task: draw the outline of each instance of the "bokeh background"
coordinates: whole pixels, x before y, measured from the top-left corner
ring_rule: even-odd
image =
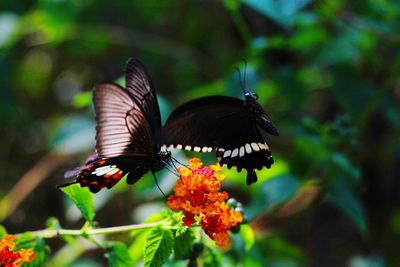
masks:
[[[400,266],[399,246],[400,242],[400,48],[400,2],[384,0],[351,1],[337,0],[312,1],[307,0],[133,1],[56,0],[26,1],[2,0],[0,6],[0,222],[12,233],[45,228],[47,219],[55,216],[66,228],[80,228],[82,221],[79,214],[55,186],[67,182],[63,177],[65,171],[82,164],[93,151],[95,122],[91,99],[91,88],[97,83],[111,81],[122,83],[124,64],[130,56],[140,58],[150,72],[159,97],[163,119],[178,105],[196,97],[217,94],[243,97],[234,66],[243,69],[243,59],[247,60],[246,87],[258,94],[259,100],[279,130],[281,136],[268,139],[275,161],[272,169],[258,172],[259,183],[245,187],[245,172],[230,171],[225,187],[233,196],[244,204],[246,212],[257,234],[256,244],[250,252],[242,253],[238,239],[233,249],[222,256],[225,264],[240,264],[244,266]],[[123,181],[114,189],[96,194],[97,220],[102,227],[139,223],[166,205],[151,176],[146,176],[134,186],[129,186]],[[70,253],[65,261],[58,259],[58,266],[103,266],[107,262],[99,251],[88,248]],[[164,192],[168,193],[175,178],[170,172],[162,171],[157,175]],[[50,261],[56,257],[63,258],[60,250],[65,244],[59,240],[48,240],[51,250]],[[174,156],[185,162],[190,155],[174,151]],[[212,155],[201,157],[210,164],[216,160]]]

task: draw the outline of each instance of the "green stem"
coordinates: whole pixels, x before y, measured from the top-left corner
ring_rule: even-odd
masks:
[[[84,226],[81,230],[69,229],[51,229],[39,230],[30,232],[30,234],[35,236],[39,236],[43,238],[53,238],[65,236],[81,236],[85,237],[95,235],[106,235],[132,231],[133,230],[149,228],[164,225],[166,226],[168,224],[165,222],[158,222],[154,223],[150,223],[133,225],[129,225],[112,227],[104,228],[88,229]],[[15,236],[23,235],[21,234],[15,234]]]

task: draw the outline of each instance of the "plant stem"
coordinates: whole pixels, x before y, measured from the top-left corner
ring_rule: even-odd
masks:
[[[82,236],[103,235],[114,234],[122,232],[127,232],[138,229],[144,229],[168,224],[165,222],[158,222],[154,223],[150,223],[133,225],[129,225],[112,227],[104,228],[88,229],[84,229],[84,231],[80,230],[70,229],[49,229],[33,231],[29,232],[30,234],[35,236],[39,236],[43,238],[54,238],[62,236]],[[16,236],[23,235],[20,233],[14,235]]]

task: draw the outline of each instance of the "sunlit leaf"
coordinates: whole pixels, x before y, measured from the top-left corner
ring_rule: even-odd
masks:
[[[159,227],[155,228],[146,236],[146,240],[144,250],[144,266],[153,267],[157,267],[162,266],[164,262],[168,259],[169,255],[172,253],[174,241],[172,232],[170,230],[166,230]]]
[[[4,226],[0,224],[0,238],[2,238],[6,233],[7,235],[7,232]]]
[[[246,252],[247,251],[249,251],[252,247],[254,244],[255,240],[255,236],[252,228],[247,224],[243,224],[241,225],[240,226],[240,235],[244,242]]]
[[[142,231],[136,235],[133,241],[129,247],[128,249],[131,260],[133,265],[138,263],[142,258],[143,260],[144,252],[143,248],[145,247],[146,235],[148,234],[149,230],[147,229],[143,231]]]
[[[84,219],[89,222],[93,222],[94,216],[95,216],[95,212],[93,202],[93,195],[89,190],[88,188],[81,187],[77,184],[74,184],[69,186],[60,188],[62,191],[67,194],[69,198],[73,201],[80,211]]]

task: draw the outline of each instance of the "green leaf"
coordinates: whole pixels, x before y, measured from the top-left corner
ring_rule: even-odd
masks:
[[[163,264],[168,258],[172,251],[174,242],[172,233],[170,230],[166,230],[159,227],[152,229],[146,237],[144,252],[144,266],[148,266],[155,267],[162,266]]]
[[[48,218],[46,223],[47,227],[48,228],[52,229],[56,229],[57,230],[61,228],[61,227],[60,223],[58,219],[54,217],[49,217],[51,218]]]
[[[129,267],[133,266],[133,263],[128,250],[124,244],[120,242],[112,242],[110,245],[110,249],[105,255],[108,259],[109,266],[114,267]]]
[[[176,232],[176,237],[174,241],[174,258],[178,260],[179,259],[183,259],[188,256],[190,252],[192,249],[192,245],[195,239],[195,233],[193,228],[187,228],[187,230],[183,232]]]
[[[4,226],[0,224],[0,238],[2,238],[6,233],[7,235],[7,232]]]
[[[143,257],[144,251],[143,252],[143,248],[145,245],[146,235],[148,234],[149,230],[150,229],[145,229],[141,231],[139,232],[141,233],[135,233],[137,234],[130,246],[128,248],[130,256],[132,260],[132,264],[134,265],[138,263]]]
[[[208,256],[206,256],[203,263],[203,267],[208,267],[221,266],[221,260],[222,256],[220,252],[219,254],[219,251],[211,249],[212,248],[206,247]]]
[[[85,220],[91,223],[92,223],[95,215],[95,212],[93,202],[93,194],[88,190],[90,189],[80,187],[78,184],[74,184],[69,186],[61,188],[61,190],[69,196],[69,197],[75,204],[81,212],[82,215]]]
[[[255,239],[254,233],[252,228],[247,224],[241,224],[240,227],[240,235],[244,242],[246,252],[247,251],[249,251],[252,247],[254,245]]]
[[[262,202],[265,203],[262,208],[265,209],[266,207],[270,208],[275,206],[285,201],[291,197],[299,188],[300,184],[292,175],[286,174],[287,175],[282,175],[271,179],[263,183],[260,188],[258,196],[262,198]]]
[[[364,210],[359,200],[355,197],[344,177],[338,174],[332,181],[328,187],[327,197],[328,201],[334,205],[351,219],[361,233],[365,234],[367,230],[367,226],[366,217]]]

